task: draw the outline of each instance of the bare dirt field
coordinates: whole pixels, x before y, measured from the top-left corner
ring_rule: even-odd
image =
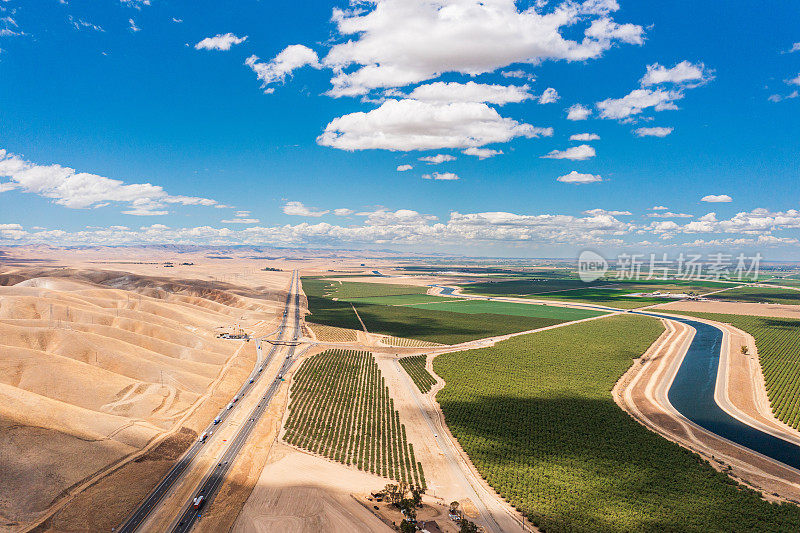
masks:
[[[652,307],[653,309],[670,310],[747,315],[795,318],[800,318],[800,306],[792,305],[766,304],[758,303],[711,301],[678,301]]]
[[[269,532],[316,533],[322,531],[380,532],[393,531],[350,495],[357,492],[365,494],[383,488],[387,480],[295,449],[279,442],[274,447],[253,491],[231,530],[236,533]]]

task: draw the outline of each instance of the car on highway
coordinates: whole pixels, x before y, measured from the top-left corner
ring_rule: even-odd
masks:
[[[213,424],[215,425],[219,424],[220,420],[221,420],[220,417],[218,417],[214,419]]]
[[[207,432],[205,432],[199,437],[199,441],[201,442],[205,442],[209,436]]]
[[[254,382],[254,378],[251,378],[249,381],[250,385],[251,384]]]
[[[230,410],[233,406],[233,402],[232,402],[227,405],[226,410]]]

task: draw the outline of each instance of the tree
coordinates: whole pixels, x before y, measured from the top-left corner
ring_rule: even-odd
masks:
[[[394,484],[387,484],[384,490],[388,503],[393,504],[397,503],[401,498],[398,485]]]
[[[742,345],[741,348],[741,353],[744,355],[748,355],[749,351],[748,346],[744,345]]]
[[[416,487],[412,487],[411,494],[412,492],[412,499],[415,506],[420,507],[422,503],[422,494],[424,494],[424,489]]]
[[[454,512],[458,511],[459,505],[460,505],[458,501],[454,501],[450,503],[450,512]]]
[[[460,529],[460,533],[478,533],[478,529],[477,525],[470,521],[464,518],[462,518],[459,523]]]
[[[400,525],[400,531],[403,533],[415,533],[417,529],[415,524],[413,522],[403,519]]]

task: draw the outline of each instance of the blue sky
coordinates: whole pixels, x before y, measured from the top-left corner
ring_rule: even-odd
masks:
[[[443,251],[480,255],[571,256],[584,247],[611,251],[760,250],[768,258],[800,258],[800,141],[800,6],[795,2],[771,2],[769,9],[736,0],[724,8],[702,2],[635,2],[628,0],[557,2],[379,0],[374,2],[242,2],[145,0],[0,0],[0,231],[0,243],[104,244],[173,243],[249,244]],[[569,120],[567,110],[579,103],[587,112],[584,120]],[[569,140],[577,134],[596,134],[596,140]]]

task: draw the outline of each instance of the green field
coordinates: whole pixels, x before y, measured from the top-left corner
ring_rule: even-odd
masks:
[[[516,316],[551,318],[568,321],[577,320],[606,314],[601,311],[597,311],[542,305],[480,300],[455,300],[439,298],[436,303],[413,305],[412,307],[431,310],[447,311],[467,314],[486,313]]]
[[[412,379],[415,384],[422,393],[427,393],[437,381],[426,369],[426,362],[427,356],[423,355],[418,356],[404,357],[399,360],[401,365]]]
[[[413,446],[407,442],[405,427],[401,424],[383,377],[371,353],[345,350],[330,350],[306,359],[294,378],[291,387],[291,399],[284,438],[289,443],[345,464],[356,466],[362,470],[421,487],[426,486],[422,466],[415,460]]]
[[[369,332],[446,344],[453,344],[481,338],[535,329],[564,322],[566,320],[556,318],[515,316],[495,314],[467,314],[433,310],[408,306],[377,305],[333,300],[325,296],[329,282],[320,279],[302,280],[311,315],[307,319],[315,323],[352,329],[361,329],[361,325],[352,309],[354,304]]]
[[[791,305],[800,305],[800,290],[773,288],[743,287],[729,290],[712,295],[709,297],[718,300],[726,300],[746,302],[782,304]]]
[[[355,303],[383,305],[406,305],[433,302],[440,302],[444,300],[444,297],[436,296],[431,296],[424,294],[405,294],[403,295],[380,296],[361,298],[348,298],[345,300]]]
[[[626,314],[510,339],[491,348],[439,355],[434,361],[435,371],[447,384],[437,395],[449,427],[481,473],[498,492],[546,532],[763,532],[800,530],[800,507],[766,503],[756,492],[742,487],[710,466],[698,456],[644,428],[615,404],[609,392],[616,381],[664,330],[657,320]]]
[[[761,367],[772,411],[777,418],[796,429],[800,429],[800,365],[800,320],[795,319],[722,314],[669,311],[672,313],[696,317],[730,324],[752,335],[755,340]]]
[[[344,299],[416,294],[417,295],[424,295],[427,291],[427,287],[404,285],[376,283],[356,282],[340,282],[322,279],[313,280],[321,285],[322,294],[333,298]],[[305,288],[306,282],[304,277],[303,285]]]
[[[638,290],[626,287],[622,289],[589,288],[543,294],[533,295],[532,298],[536,299],[564,301],[597,305],[626,309],[636,308],[660,303],[664,303],[668,300],[662,298],[629,296],[626,295],[632,292],[638,292]]]

